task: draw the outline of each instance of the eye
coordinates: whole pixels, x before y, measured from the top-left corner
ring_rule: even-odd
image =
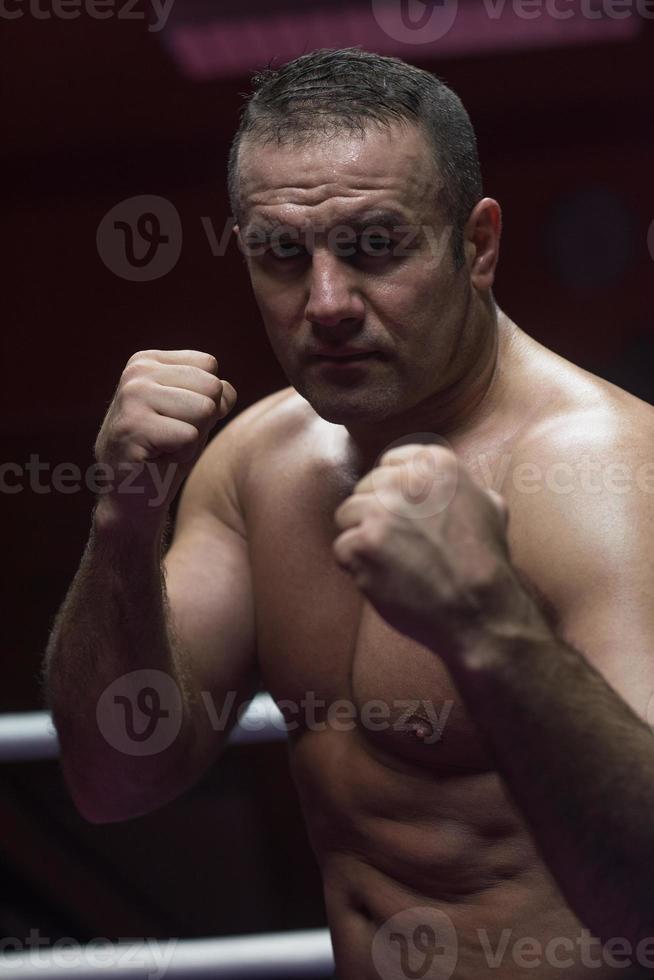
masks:
[[[272,245],[267,254],[282,261],[297,257],[306,254],[305,249],[292,241],[278,241]]]
[[[374,235],[369,236],[363,236],[359,244],[359,249],[364,255],[377,256],[390,256],[394,241],[386,236]]]

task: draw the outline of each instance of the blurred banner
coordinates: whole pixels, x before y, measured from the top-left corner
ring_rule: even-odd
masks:
[[[159,34],[176,63],[187,77],[198,80],[237,76],[264,67],[274,58],[277,65],[319,47],[342,47],[358,45],[381,54],[409,57],[428,57],[438,53],[438,59],[515,50],[619,42],[635,38],[642,28],[646,5],[635,0],[630,9],[616,0],[478,0],[341,0],[327,4],[299,3],[295,0],[279,0],[263,3],[259,0],[222,4],[219,9],[203,0],[177,0]]]

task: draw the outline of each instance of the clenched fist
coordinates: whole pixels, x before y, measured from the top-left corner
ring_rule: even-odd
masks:
[[[212,355],[196,351],[167,351],[149,350],[135,353],[126,365],[95,444],[95,459],[108,468],[109,491],[101,496],[98,506],[99,511],[138,526],[159,526],[164,524],[168,509],[180,486],[204,448],[212,427],[232,410],[236,400],[236,392],[230,384],[217,377],[218,363]]]
[[[355,486],[353,494],[336,510],[335,521],[340,533],[334,543],[334,557],[388,624],[448,659],[471,631],[478,633],[501,617],[510,616],[525,597],[510,564],[506,533],[507,514],[501,497],[476,485],[452,452],[438,446],[410,445],[394,449],[382,456],[379,465]]]

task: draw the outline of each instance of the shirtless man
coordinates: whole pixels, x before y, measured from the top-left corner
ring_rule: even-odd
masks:
[[[654,970],[653,840],[654,741],[646,718],[654,688],[652,573],[654,413],[650,407],[559,358],[526,336],[495,304],[492,291],[500,238],[500,206],[480,192],[472,130],[458,99],[434,78],[401,62],[352,50],[309,54],[260,82],[232,153],[232,192],[237,234],[268,336],[292,386],[248,408],[206,445],[210,429],[232,409],[236,395],[211,355],[193,351],[143,351],[130,358],[96,443],[97,458],[116,469],[132,463],[142,495],[112,491],[98,498],[88,547],[53,632],[45,664],[49,698],[60,735],[63,771],[79,811],[94,823],[124,820],[159,807],[189,788],[221,754],[238,709],[263,683],[288,718],[290,760],[322,878],[340,980],[421,977],[462,980],[642,976]],[[156,754],[121,753],[99,729],[95,707],[110,683],[145,670],[170,675],[180,692],[180,735]],[[219,707],[236,691],[227,727],[216,732],[201,692]],[[187,473],[171,546],[164,546],[168,509]],[[156,499],[155,474],[175,473],[164,499]],[[430,135],[428,111],[441,123],[438,153]]]

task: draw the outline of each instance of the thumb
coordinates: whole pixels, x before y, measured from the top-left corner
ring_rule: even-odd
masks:
[[[220,413],[219,418],[222,419],[230,413],[236,404],[237,398],[237,393],[233,386],[228,382],[223,379],[222,384],[223,385],[219,409]]]

